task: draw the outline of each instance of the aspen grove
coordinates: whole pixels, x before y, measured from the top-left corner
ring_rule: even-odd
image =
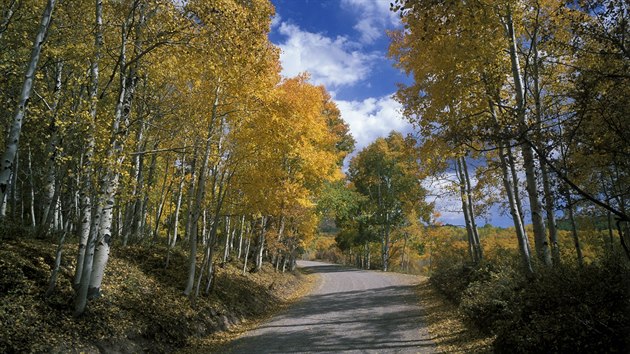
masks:
[[[326,89],[308,83],[306,75],[281,80],[278,50],[267,39],[274,10],[268,0],[193,0],[184,2],[155,0],[35,1],[3,1],[0,31],[1,109],[5,129],[0,177],[1,223],[30,228],[39,237],[57,243],[57,258],[47,293],[54,292],[62,252],[76,254],[74,315],[83,314],[90,299],[99,297],[111,247],[125,247],[130,244],[165,245],[164,266],[168,267],[172,250],[185,248],[189,255],[188,273],[181,275],[181,290],[193,300],[212,289],[216,265],[237,258],[244,261],[243,272],[251,265],[257,271],[265,260],[273,263],[280,270],[292,269],[304,242],[315,233],[319,217],[315,209],[317,193],[324,183],[341,179],[341,161],[352,149],[352,137]]]

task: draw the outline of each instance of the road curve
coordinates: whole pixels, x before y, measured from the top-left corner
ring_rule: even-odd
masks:
[[[422,323],[422,310],[417,304],[417,296],[414,291],[414,285],[418,283],[418,277],[391,273],[367,271],[319,262],[299,261],[298,265],[308,272],[317,273],[320,278],[319,284],[313,292],[284,312],[262,325],[257,329],[246,333],[231,344],[228,349],[228,353],[421,353],[436,353],[435,347]]]

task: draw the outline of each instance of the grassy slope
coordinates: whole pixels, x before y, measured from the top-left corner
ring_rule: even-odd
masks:
[[[223,268],[218,267],[214,292],[209,296],[201,296],[193,307],[182,292],[186,269],[186,257],[184,253],[175,253],[171,258],[171,265],[167,270],[163,268],[165,252],[164,248],[130,247],[124,248],[114,247],[103,283],[103,297],[90,302],[86,314],[79,318],[72,318],[73,294],[71,284],[76,244],[66,245],[56,291],[48,298],[44,297],[54,258],[55,245],[49,241],[26,239],[0,240],[0,352],[97,352],[101,351],[136,352],[168,352],[178,349],[198,346],[201,338],[210,338],[216,342],[234,335],[229,332],[236,333],[277,310],[284,304],[306,291],[310,279],[298,273],[276,274],[268,264],[258,273],[250,273],[243,277],[240,272],[241,264],[228,265]]]

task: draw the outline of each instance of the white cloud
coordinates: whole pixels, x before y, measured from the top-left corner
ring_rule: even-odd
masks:
[[[282,20],[282,18],[279,13],[277,13],[273,16],[271,24],[271,28],[273,29],[277,27],[281,24]]]
[[[413,131],[411,125],[401,116],[401,105],[390,96],[385,96],[378,98],[369,97],[363,100],[348,101],[340,100],[335,100],[341,112],[342,118],[348,123],[351,132],[356,141],[356,152],[365,147],[379,137],[385,137],[393,130],[405,133]]]
[[[399,18],[396,13],[390,11],[390,2],[385,0],[342,0],[341,4],[342,8],[349,10],[356,14],[358,20],[354,27],[360,34],[362,43],[370,44],[384,35],[386,29],[391,29],[400,27],[401,23]]]
[[[373,54],[366,53],[356,50],[357,45],[342,36],[330,38],[320,33],[312,33],[301,29],[297,26],[283,21],[278,30],[283,35],[287,37],[285,42],[278,44],[281,50],[280,59],[283,67],[282,76],[291,77],[306,71],[311,74],[311,82],[324,85],[329,89],[342,86],[354,85],[367,77],[371,66],[375,58]]]

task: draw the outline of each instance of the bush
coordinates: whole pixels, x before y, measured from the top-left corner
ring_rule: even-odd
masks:
[[[630,343],[630,267],[625,259],[612,259],[586,265],[582,269],[575,265],[566,265],[554,268],[539,268],[534,279],[527,279],[518,270],[518,264],[505,261],[505,257],[493,262],[485,262],[477,266],[454,265],[438,267],[431,279],[432,284],[450,299],[458,303],[460,312],[485,332],[496,335],[494,346],[496,352],[587,352],[591,353],[608,352],[629,352]]]
[[[543,349],[547,352],[627,352],[630,347],[630,274],[627,263],[613,262],[587,265],[582,269],[566,266],[541,272],[515,300],[513,306],[518,307],[518,316],[511,321],[506,322],[499,332],[495,344],[495,350],[500,351],[536,352]]]
[[[503,327],[518,318],[520,310],[518,304],[518,300],[522,292],[523,278],[510,267],[498,267],[488,262],[471,273],[472,280],[462,294],[459,309],[466,317],[474,322],[479,328],[488,333],[497,333]]]
[[[470,268],[459,264],[443,267],[445,268],[440,267],[435,269],[430,279],[432,285],[435,287],[450,300],[458,304],[464,291],[465,291],[470,282]]]

